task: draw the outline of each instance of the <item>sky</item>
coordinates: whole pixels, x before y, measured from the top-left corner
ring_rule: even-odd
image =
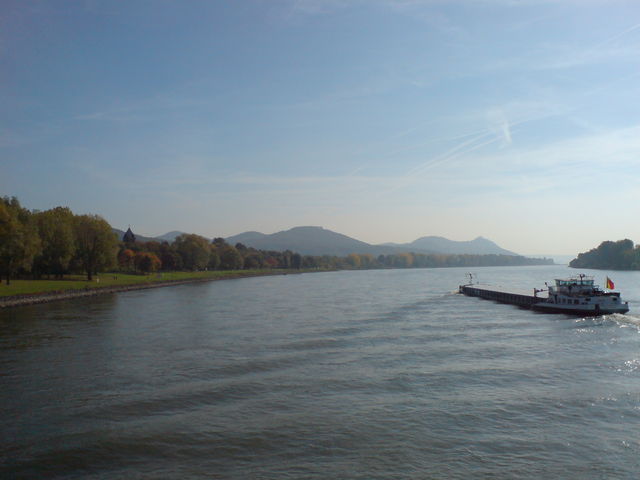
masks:
[[[26,208],[44,210],[62,205],[78,213],[100,214],[115,227],[153,236],[175,230],[222,238],[246,231],[269,233],[304,225],[321,226],[370,243],[410,242],[427,234],[468,241],[480,235],[520,254],[575,254],[597,247],[602,241],[628,238],[640,242],[640,30],[640,2],[616,0],[192,0],[64,1],[3,0],[0,4],[0,195],[16,196]]]

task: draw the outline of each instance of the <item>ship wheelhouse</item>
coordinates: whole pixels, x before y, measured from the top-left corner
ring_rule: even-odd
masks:
[[[555,295],[553,294],[568,296],[581,296],[588,295],[592,296],[605,294],[598,286],[594,284],[594,278],[582,274],[578,276],[565,279],[555,279],[555,287],[549,287],[549,295]]]

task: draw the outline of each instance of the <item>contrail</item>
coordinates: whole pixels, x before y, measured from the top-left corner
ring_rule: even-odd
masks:
[[[452,148],[446,152],[415,167],[408,171],[397,185],[385,193],[392,193],[413,183],[417,177],[429,169],[447,162],[478,149],[486,145],[497,141],[492,132],[485,132]],[[490,140],[478,144],[477,142],[489,136],[494,137]]]
[[[392,193],[405,187],[415,182],[420,175],[433,168],[457,159],[476,150],[504,139],[504,136],[499,136],[491,129],[485,128],[485,129],[475,132],[473,137],[453,147],[444,153],[426,161],[410,169],[400,180],[396,186],[386,191],[386,193]],[[512,129],[519,125],[533,121],[558,115],[557,111],[552,113],[536,114],[530,115],[514,121],[508,125]],[[454,138],[463,138],[470,135],[462,135]]]
[[[568,113],[564,112],[555,112],[531,115],[509,123],[507,119],[501,126],[502,132],[502,137],[497,136],[495,132],[487,129],[451,137],[447,140],[462,139],[472,137],[451,148],[447,151],[412,168],[401,177],[396,185],[385,193],[392,193],[414,183],[420,175],[433,168],[455,160],[488,145],[495,143],[502,138],[511,143],[511,130],[516,126],[533,121]],[[588,55],[593,51],[613,42],[626,35],[640,28],[640,22],[602,41],[586,51],[583,55]],[[609,88],[620,79],[592,90],[591,94]],[[627,77],[635,77],[639,73],[633,73]],[[570,108],[569,111],[576,110],[576,108]]]
[[[640,28],[640,23],[635,25],[634,25],[623,31],[603,41],[591,48],[588,52],[595,50],[602,47],[603,46],[614,41],[623,36],[639,28]]]

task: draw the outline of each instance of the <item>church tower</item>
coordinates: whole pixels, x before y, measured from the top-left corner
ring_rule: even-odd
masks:
[[[123,236],[123,242],[127,244],[131,243],[135,243],[136,239],[136,238],[131,229],[129,225],[128,229]]]

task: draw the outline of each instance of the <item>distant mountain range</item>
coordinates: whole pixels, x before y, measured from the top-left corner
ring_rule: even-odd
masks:
[[[499,254],[516,256],[516,253],[503,249],[491,241],[481,237],[471,241],[453,241],[442,237],[430,236],[420,238],[411,243],[403,244],[388,243],[380,245],[372,245],[320,227],[308,226],[306,227],[296,227],[289,230],[267,235],[259,232],[247,232],[227,238],[227,242],[232,244],[241,243],[247,246],[264,250],[290,250],[309,255],[333,255],[344,256],[350,253],[389,254],[403,252],[453,254]]]
[[[514,256],[518,254],[502,248],[490,240],[480,237],[470,241],[454,241],[438,236],[426,236],[406,244],[388,243],[377,245],[373,245],[321,227],[313,226],[302,226],[270,234],[266,234],[254,231],[245,232],[225,239],[231,245],[241,243],[248,247],[264,250],[284,251],[289,250],[305,255],[326,255],[345,256],[352,253],[380,255],[407,252],[434,254],[486,254],[509,255]],[[172,231],[157,237],[146,237],[135,233],[137,240],[144,242],[149,241],[163,241],[172,242],[178,236],[185,232]],[[113,229],[121,239],[125,232],[118,229]]]
[[[424,236],[410,243],[402,244],[386,243],[385,246],[391,246],[405,251],[409,250],[418,252],[458,254],[495,254],[510,255],[514,256],[518,254],[500,247],[493,242],[482,237],[478,237],[470,241],[454,241],[438,236]]]
[[[184,232],[178,231],[171,231],[155,238],[159,241],[166,241],[170,243],[174,241],[177,237],[183,234],[184,234]]]
[[[390,247],[372,245],[320,227],[308,226],[304,227],[296,227],[289,230],[266,235],[258,232],[247,232],[227,238],[227,242],[234,245],[239,242],[247,246],[263,250],[272,250],[279,251],[290,250],[305,255],[328,255],[345,256],[351,253],[370,254],[391,253],[395,250]]]

